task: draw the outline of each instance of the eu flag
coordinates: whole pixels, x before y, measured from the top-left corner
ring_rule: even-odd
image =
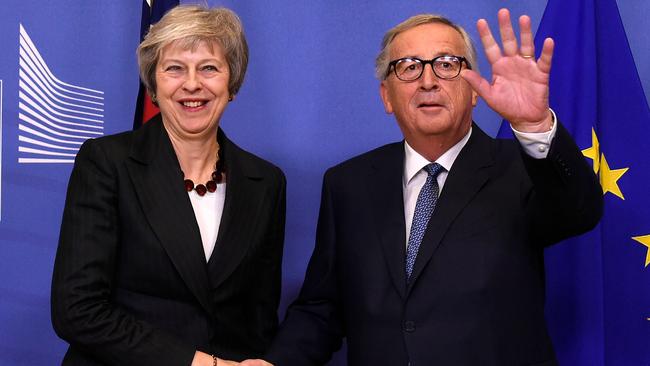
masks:
[[[179,4],[179,0],[142,0],[142,11],[141,24],[140,41],[142,41],[147,33],[151,25],[159,21],[167,11]],[[140,82],[138,95],[136,105],[133,127],[135,129],[139,128],[144,123],[145,123],[154,116],[159,113],[159,109],[151,101],[150,97],[145,89],[143,84]]]
[[[603,221],[594,231],[550,248],[546,252],[547,286],[547,319],[560,364],[569,365],[650,365],[650,112],[634,62],[615,0],[549,0],[535,39],[536,49],[540,51],[544,39],[551,36],[556,42],[550,81],[550,105],[571,133],[601,181],[605,202]],[[509,128],[505,122],[499,134],[506,135]]]

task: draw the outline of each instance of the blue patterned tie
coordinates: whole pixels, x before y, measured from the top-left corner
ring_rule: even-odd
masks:
[[[437,163],[431,163],[423,168],[428,174],[426,181],[420,192],[416,203],[415,210],[409,236],[406,257],[406,277],[408,282],[412,273],[417,254],[431,215],[435,208],[439,192],[439,188],[436,176],[445,169]]]

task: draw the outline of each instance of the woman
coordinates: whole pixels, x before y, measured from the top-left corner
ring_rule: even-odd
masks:
[[[239,360],[262,355],[276,330],[281,276],[281,262],[285,215],[285,179],[281,170],[234,145],[219,128],[220,117],[241,86],[247,65],[248,50],[239,19],[229,10],[182,6],[172,10],[154,26],[137,50],[141,77],[161,113],[138,130],[87,141],[79,151],[70,180],[53,276],[52,295],[52,320],[57,334],[70,343],[63,365],[228,365],[227,359]]]

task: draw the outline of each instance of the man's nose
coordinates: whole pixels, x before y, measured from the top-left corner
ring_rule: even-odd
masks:
[[[423,72],[421,76],[421,88],[428,90],[437,89],[439,86],[439,78],[435,74],[432,63],[424,65]]]

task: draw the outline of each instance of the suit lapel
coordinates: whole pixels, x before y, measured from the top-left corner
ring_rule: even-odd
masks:
[[[404,298],[406,290],[405,263],[405,231],[404,208],[402,189],[402,182],[404,158],[404,150],[403,143],[396,143],[389,146],[384,156],[380,156],[373,165],[369,186],[371,208],[374,217],[376,232],[380,239],[388,269],[394,285],[401,297]]]
[[[227,279],[241,262],[249,248],[252,241],[250,236],[258,229],[255,225],[259,223],[260,206],[266,194],[266,186],[261,175],[244,155],[243,151],[233,143],[219,130],[218,137],[226,167],[226,180],[227,184],[225,202],[217,240],[208,264],[212,288],[216,288]]]
[[[190,201],[184,188],[179,164],[161,120],[159,116],[146,124],[135,133],[131,156],[131,160],[127,161],[127,168],[137,196],[147,220],[185,283],[209,314],[212,310],[209,294],[209,287],[204,254],[201,243],[201,238]]]
[[[486,183],[489,177],[489,168],[493,163],[493,153],[491,149],[492,140],[475,125],[473,125],[472,136],[457,158],[448,176],[434,212],[429,222],[417,256],[408,290],[409,292],[428,263],[455,218],[469,203]]]

